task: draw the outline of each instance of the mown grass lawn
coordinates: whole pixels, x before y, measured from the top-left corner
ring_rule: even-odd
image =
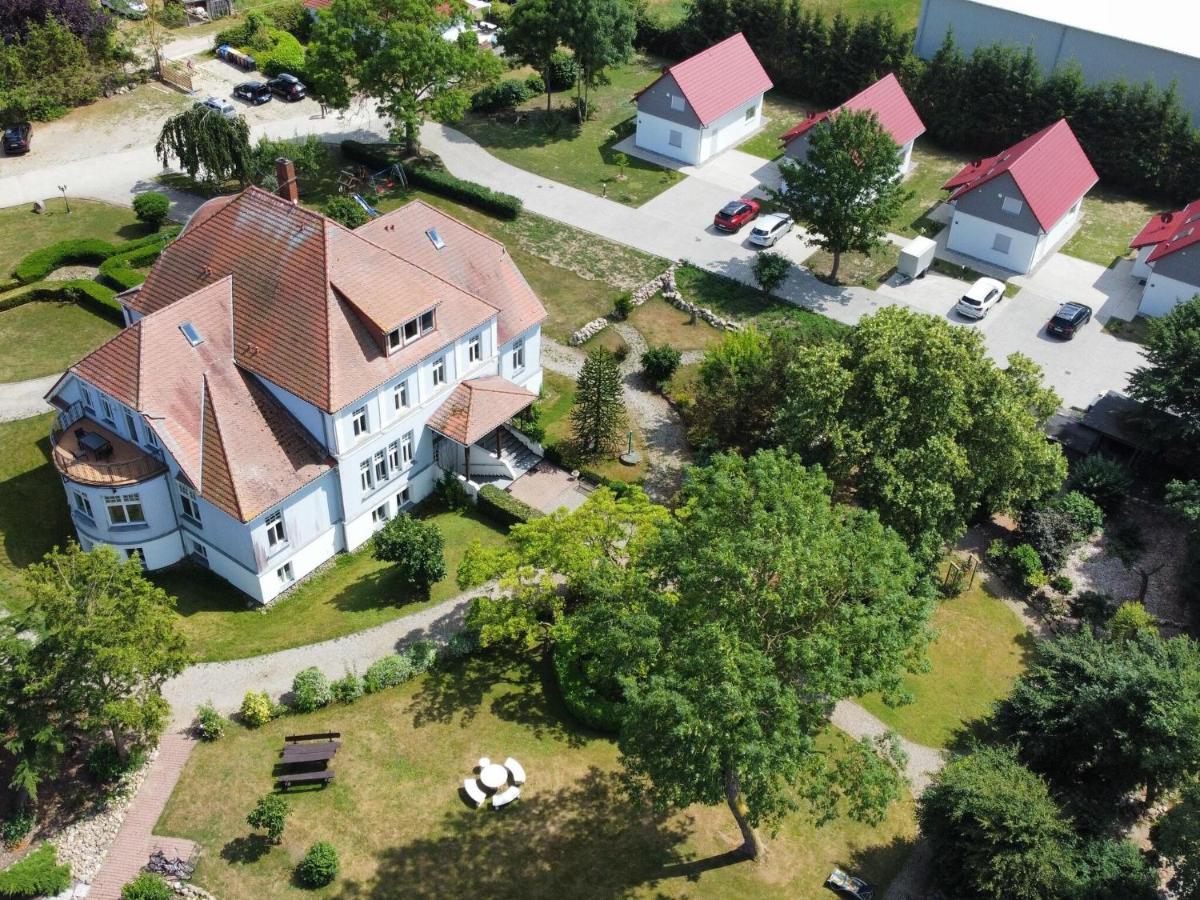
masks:
[[[964,726],[987,715],[996,701],[1008,695],[1014,679],[1023,669],[1032,641],[1020,619],[1000,600],[986,593],[978,577],[973,587],[957,597],[942,601],[932,619],[937,638],[928,650],[929,671],[905,677],[905,686],[913,695],[914,703],[894,708],[886,706],[877,694],[859,699],[863,706],[908,739],[933,747],[947,747]]]
[[[913,155],[914,167],[910,174],[902,183],[902,187],[912,195],[902,206],[899,212],[893,220],[891,230],[903,236],[925,235],[931,237],[943,227],[925,217],[948,197],[948,192],[942,190],[942,185],[971,161],[967,155],[943,150],[925,138],[918,138],[914,146]]]
[[[32,212],[30,204],[0,209],[0,282],[9,277],[19,260],[32,251],[61,240],[84,238],[95,238],[112,242],[134,239],[145,236],[151,231],[137,221],[131,209],[91,200],[69,199],[70,213],[66,212],[64,201],[61,197],[46,200],[47,213],[39,215]]]
[[[825,896],[821,884],[834,866],[849,867],[884,890],[910,850],[915,832],[911,801],[898,802],[881,825],[872,828],[841,818],[815,829],[803,809],[784,818],[776,835],[764,835],[768,850],[761,863],[737,863],[705,870],[705,863],[741,843],[725,804],[661,814],[631,800],[621,788],[615,742],[579,727],[566,716],[546,665],[490,652],[359,701],[302,717],[286,717],[254,732],[233,724],[220,741],[196,747],[154,833],[198,840],[203,850],[194,881],[220,897],[262,900],[309,896],[351,898],[513,898],[616,897],[817,898]],[[282,844],[274,847],[254,836],[244,819],[258,798],[272,789],[272,770],[285,734],[328,730],[342,733],[342,745],[333,763],[337,778],[326,790],[294,791]],[[519,801],[501,811],[469,808],[460,796],[463,781],[485,755],[496,761],[511,755],[522,763],[528,778]],[[292,881],[292,870],[307,848],[318,840],[330,840],[340,855],[341,875],[332,886],[305,892]],[[822,743],[835,753],[841,738],[833,732]]]
[[[846,285],[853,284],[873,288],[877,287],[895,266],[899,249],[889,242],[883,240],[868,253],[850,252],[842,254],[836,280],[837,284]],[[823,250],[818,250],[809,257],[805,264],[817,277],[829,283],[833,265],[833,255]]]
[[[1118,259],[1134,255],[1128,244],[1154,214],[1164,210],[1160,207],[1127,194],[1098,185],[1084,198],[1080,229],[1062,248],[1063,253],[1109,267]]]
[[[772,161],[782,154],[781,135],[807,116],[809,112],[821,110],[819,105],[793,98],[773,89],[764,96],[763,125],[759,132],[747,140],[738,145],[737,150]]]
[[[633,206],[639,206],[681,179],[681,174],[630,156],[623,171],[618,165],[613,145],[619,142],[612,131],[637,113],[633,95],[657,79],[665,61],[639,55],[627,64],[607,70],[608,82],[592,89],[589,95],[595,114],[581,126],[568,109],[555,109],[547,118],[544,94],[521,105],[523,116],[519,124],[485,114],[468,114],[457,126],[496,156],[511,164],[544,177]],[[558,94],[553,101],[556,107],[569,106],[570,94]]]
[[[186,565],[152,575],[153,580],[177,598],[178,626],[200,661],[218,661],[253,656],[350,634],[420,610],[460,593],[455,581],[456,570],[469,544],[476,539],[487,545],[499,545],[504,539],[504,532],[472,509],[452,513],[429,503],[417,513],[437,525],[445,540],[446,577],[434,585],[426,597],[398,578],[392,565],[374,560],[369,545],[349,554],[338,555],[324,569],[263,610],[222,580],[197,566]]]
[[[121,330],[115,322],[77,303],[53,301],[34,301],[0,313],[0,382],[19,381],[61,372]]]
[[[668,344],[682,351],[708,349],[720,343],[724,333],[698,317],[693,325],[689,313],[675,308],[660,296],[655,296],[633,311],[628,320],[629,324],[640,332],[650,346]]]
[[[759,291],[737,281],[719,276],[692,266],[681,266],[676,273],[676,279],[680,292],[685,299],[711,309],[723,316],[764,329],[785,326],[795,330],[802,338],[812,340],[841,336],[847,330],[846,326],[834,320],[794,305],[765,296]]]

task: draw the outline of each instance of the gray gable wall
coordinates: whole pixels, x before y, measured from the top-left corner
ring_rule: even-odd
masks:
[[[1006,172],[963,195],[955,203],[956,209],[964,213],[1014,229],[1027,234],[1038,235],[1043,230],[1010,173]],[[1003,211],[1002,202],[1006,196],[1022,199],[1023,207],[1020,213],[1014,214]]]
[[[678,111],[671,108],[670,99],[672,95],[682,95],[677,83],[673,76],[667,73],[639,96],[637,101],[638,111],[661,118],[665,120],[693,128],[701,128],[701,122],[685,97],[685,107],[683,111]]]
[[[1200,245],[1193,245],[1162,258],[1153,263],[1153,272],[1200,288]]]
[[[803,162],[807,159],[810,143],[810,138],[813,132],[810,130],[801,136],[791,141],[785,146],[784,155],[788,158],[798,162]]]

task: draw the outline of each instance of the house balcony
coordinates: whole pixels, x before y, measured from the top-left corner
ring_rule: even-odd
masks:
[[[150,453],[89,418],[79,404],[75,404],[61,412],[51,434],[52,459],[55,466],[63,476],[74,482],[87,485],[116,487],[145,481],[166,471],[165,462],[160,456]]]

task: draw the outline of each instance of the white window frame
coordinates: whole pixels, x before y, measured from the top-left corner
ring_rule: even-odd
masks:
[[[129,547],[124,550],[126,560],[138,559],[143,569],[147,568],[144,551],[142,547]]]
[[[290,560],[276,570],[276,575],[280,582],[285,586],[294,583],[295,579],[293,566]]]
[[[414,431],[408,431],[401,436],[400,441],[400,457],[401,463],[404,468],[410,467],[413,462],[415,449],[414,436]]]
[[[89,497],[81,491],[77,490],[72,490],[73,500],[73,507],[76,511],[94,521],[94,516]]]
[[[442,356],[431,365],[431,382],[433,387],[437,388],[447,383],[447,374],[446,357]]]
[[[374,488],[374,476],[371,457],[367,457],[359,463],[360,487],[364,494],[370,493]]]
[[[108,398],[102,395],[100,399],[101,404],[102,414],[105,420],[110,423],[115,424],[115,414],[112,405],[108,399]]]
[[[202,523],[201,514],[198,502],[199,498],[194,489],[180,481],[176,481],[183,516],[197,524]]]
[[[511,364],[514,372],[520,371],[525,368],[525,342],[523,337],[515,340],[513,344],[511,355]]]
[[[159,444],[152,428],[147,423],[143,422],[143,429],[145,437],[144,443],[153,449],[159,449]]]
[[[208,560],[208,555],[206,546],[202,543],[194,539],[193,538],[190,542],[192,550],[191,551],[191,555],[200,557],[207,566]]]
[[[399,443],[399,441],[392,441],[387,448],[387,453],[388,465],[391,472],[396,472],[401,469]]]
[[[404,505],[410,502],[410,492],[407,486],[396,495],[397,508],[398,510],[402,509]]]
[[[408,409],[410,405],[408,385],[408,380],[406,379],[396,385],[393,390],[393,399],[395,411],[400,412]]]
[[[477,333],[470,338],[468,342],[468,363],[471,364],[482,361],[482,333]]]
[[[368,408],[364,405],[352,411],[352,433],[355,438],[359,437],[370,432]]]
[[[375,483],[381,483],[386,481],[390,478],[385,450],[382,449],[375,452],[373,456],[373,463],[375,479]]]
[[[266,535],[269,552],[273,552],[286,546],[288,542],[286,530],[281,511],[277,510],[267,516],[265,520],[266,528]]]
[[[87,386],[82,384],[78,386],[83,407],[89,411],[94,411],[92,392]]]
[[[745,121],[751,121],[755,116],[757,109],[757,105],[753,105],[746,109],[744,117]]]
[[[399,349],[403,346],[403,340],[400,327],[388,332],[386,336],[386,349],[389,355]]]
[[[377,529],[383,527],[390,519],[389,509],[390,503],[385,501],[383,504],[373,509],[371,515],[373,524]]]
[[[132,493],[106,495],[104,499],[109,519],[110,525],[119,526],[145,524],[146,520],[144,508],[141,502],[139,493],[133,492]]]
[[[134,443],[139,443],[139,436],[135,417],[131,411],[127,409],[122,409],[123,414],[127,431],[128,431],[130,440]]]

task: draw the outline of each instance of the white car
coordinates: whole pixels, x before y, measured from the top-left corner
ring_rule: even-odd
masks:
[[[197,101],[195,105],[207,108],[227,118],[234,118],[237,114],[237,110],[233,104],[226,99],[210,96],[202,101]]]
[[[983,319],[994,306],[1003,298],[1005,289],[1004,283],[996,279],[983,277],[976,281],[968,290],[958,302],[955,308],[959,315],[974,319]]]
[[[782,213],[770,213],[759,218],[750,232],[749,237],[750,243],[763,247],[772,247],[794,227],[794,220],[789,216]]]

